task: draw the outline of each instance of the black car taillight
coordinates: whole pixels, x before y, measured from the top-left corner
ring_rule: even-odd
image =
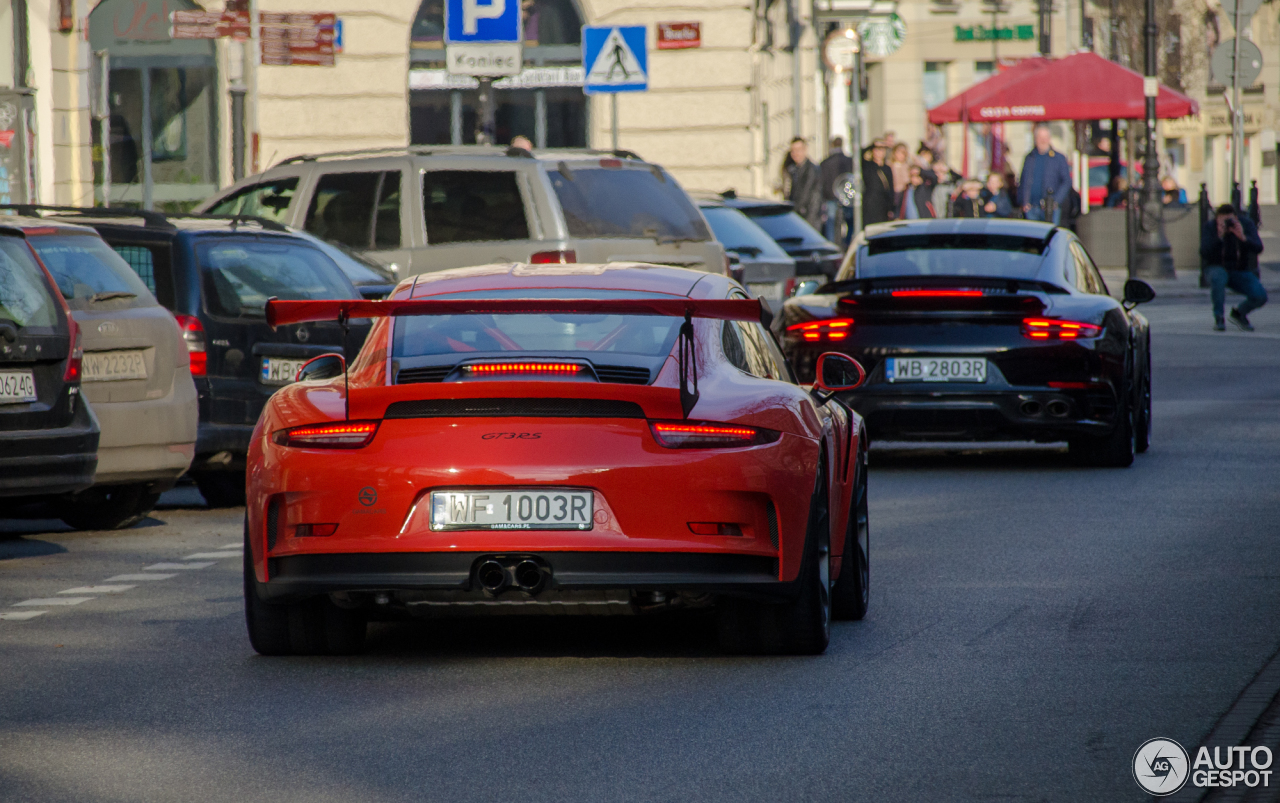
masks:
[[[1072,340],[1097,337],[1102,331],[1102,327],[1093,324],[1055,319],[1035,318],[1027,318],[1022,321],[1022,334],[1029,339],[1044,340]]]
[[[174,314],[189,355],[191,375],[197,377],[203,377],[207,375],[207,357],[205,333],[202,323],[196,316],[181,314]]]
[[[818,342],[822,341],[839,342],[847,339],[854,328],[854,321],[850,318],[837,318],[832,319],[794,324],[787,327],[787,332],[799,336],[806,342]]]
[[[377,431],[379,422],[375,421],[355,421],[316,425],[309,425],[279,430],[272,434],[273,442],[279,445],[300,448],[318,448],[351,449],[362,448],[372,441]]]
[[[730,448],[752,446],[771,443],[779,439],[780,432],[771,430],[739,425],[699,422],[665,422],[655,421],[650,423],[651,430],[657,443],[666,448]]]

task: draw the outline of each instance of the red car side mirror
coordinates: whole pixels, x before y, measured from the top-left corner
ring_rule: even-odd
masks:
[[[829,392],[845,391],[855,389],[866,380],[866,372],[859,362],[846,354],[835,352],[825,352],[818,357],[815,373],[815,384],[818,389]]]

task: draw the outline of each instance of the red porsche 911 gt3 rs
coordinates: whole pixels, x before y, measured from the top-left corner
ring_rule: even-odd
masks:
[[[248,456],[245,583],[246,615],[251,643],[262,654],[345,653],[361,648],[369,615],[485,612],[636,613],[669,608],[715,606],[721,645],[731,650],[820,654],[828,643],[830,618],[862,619],[868,602],[866,442],[861,420],[833,396],[860,383],[864,372],[850,356],[826,357],[813,388],[799,387],[762,320],[769,312],[728,277],[671,267],[614,263],[601,265],[492,265],[426,274],[402,283],[387,301],[269,301],[266,314],[273,327],[320,320],[376,319],[361,352],[347,369],[339,355],[317,357],[268,402],[257,424]]]

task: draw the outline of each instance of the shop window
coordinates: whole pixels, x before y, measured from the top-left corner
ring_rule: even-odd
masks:
[[[936,107],[947,99],[947,72],[948,62],[925,62],[923,81],[923,97],[925,107],[929,109]]]

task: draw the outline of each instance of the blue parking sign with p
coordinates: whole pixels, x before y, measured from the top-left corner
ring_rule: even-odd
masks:
[[[475,43],[522,42],[522,13],[520,0],[447,0],[445,11],[445,43]]]

